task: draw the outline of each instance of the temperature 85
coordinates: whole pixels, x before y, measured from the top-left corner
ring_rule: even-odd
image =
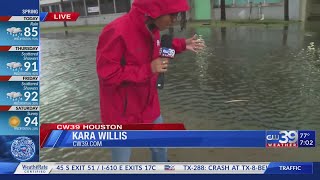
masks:
[[[24,30],[24,36],[26,37],[30,37],[30,36],[34,37],[38,36],[39,32],[38,34],[38,27],[34,27],[30,28],[31,27],[25,27]]]

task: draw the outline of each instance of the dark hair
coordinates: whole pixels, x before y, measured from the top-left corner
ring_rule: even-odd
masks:
[[[182,30],[186,29],[187,20],[186,13],[187,12],[180,12],[178,15],[178,17],[180,21],[180,31],[184,31]],[[145,24],[147,24],[149,30],[151,30],[155,28],[156,27],[154,23],[153,24],[154,19],[153,19],[149,17],[148,17],[146,21],[145,20]]]

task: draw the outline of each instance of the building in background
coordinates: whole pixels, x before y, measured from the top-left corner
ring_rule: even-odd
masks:
[[[315,20],[320,21],[320,0],[308,0],[306,15],[307,20]]]
[[[63,0],[61,4],[61,0],[40,0],[40,7],[42,12],[61,12],[61,8],[63,7],[65,12],[79,12],[82,17],[97,15],[109,14],[118,13],[128,12],[130,10],[131,6],[131,0]]]
[[[63,3],[61,3],[61,0],[40,0],[40,8],[41,12],[62,12],[62,8],[64,12],[80,12],[80,18],[75,22],[68,22],[68,26],[76,26],[97,25],[101,25],[106,24],[120,16],[129,11],[131,7],[132,0],[63,0]],[[43,27],[52,27],[63,26],[63,23],[59,22],[42,22],[41,25]]]
[[[226,12],[226,20],[244,20],[255,19],[266,20],[264,19],[273,20],[284,20],[284,0],[225,0]],[[220,20],[221,12],[220,6],[221,4],[221,0],[189,0],[192,7],[191,12],[191,20]],[[320,12],[320,7],[314,5],[320,4],[320,0],[289,0],[289,20],[305,21],[311,15],[308,12],[312,11],[313,13]]]
[[[80,12],[80,18],[75,22],[68,22],[68,26],[102,25],[107,24],[130,10],[133,0],[63,0],[63,4],[60,0],[40,0],[41,12],[61,12],[62,10],[66,12]],[[226,6],[226,20],[252,20],[257,19],[264,20],[266,19],[271,20],[284,20],[284,0],[225,0]],[[210,21],[220,20],[221,10],[220,5],[222,0],[189,0],[189,2],[191,9],[187,14],[188,20],[201,21],[201,20]],[[302,21],[320,19],[320,0],[289,0],[289,19]],[[40,26],[45,27],[63,26],[63,23],[59,22],[42,22]]]

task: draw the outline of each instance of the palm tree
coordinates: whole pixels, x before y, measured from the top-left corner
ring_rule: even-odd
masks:
[[[289,21],[289,0],[284,0],[284,19],[285,21]]]
[[[225,4],[225,0],[221,0],[220,9],[221,7],[221,21],[225,21],[226,19],[226,13]]]

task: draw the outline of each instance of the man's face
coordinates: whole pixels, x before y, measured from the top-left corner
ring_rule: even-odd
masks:
[[[154,22],[157,27],[158,27],[160,31],[167,29],[172,26],[174,25],[174,24],[177,20],[178,13],[173,13],[175,14],[170,14],[161,16],[154,20],[156,21]]]

